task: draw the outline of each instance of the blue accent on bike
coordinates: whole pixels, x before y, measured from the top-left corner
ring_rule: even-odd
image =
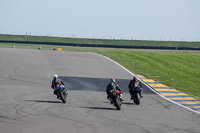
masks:
[[[61,90],[64,89],[60,86],[56,86],[56,90]]]

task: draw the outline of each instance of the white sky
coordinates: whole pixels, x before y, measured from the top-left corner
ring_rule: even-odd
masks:
[[[167,40],[185,40],[200,41],[200,0],[0,0],[0,33],[17,34],[23,34],[42,35],[65,36],[70,37],[74,36],[76,37],[99,38],[106,39],[104,38],[126,39]]]

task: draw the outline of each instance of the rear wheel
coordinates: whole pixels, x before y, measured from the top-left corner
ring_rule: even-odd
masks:
[[[136,105],[139,105],[140,103],[140,97],[139,93],[137,93],[135,94],[134,103],[136,103]]]
[[[59,93],[61,101],[64,103],[66,103],[66,98],[61,91]]]
[[[120,102],[120,98],[116,97],[115,99],[114,97],[114,103],[115,105],[117,110],[120,110],[121,109]]]

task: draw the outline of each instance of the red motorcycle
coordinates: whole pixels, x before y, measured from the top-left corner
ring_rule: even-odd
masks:
[[[122,94],[120,94],[120,92],[115,90],[111,92],[111,96],[112,100],[111,98],[113,105],[114,106],[115,106],[117,110],[120,110],[121,109],[122,99]]]

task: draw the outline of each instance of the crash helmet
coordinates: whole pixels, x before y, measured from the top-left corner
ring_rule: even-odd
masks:
[[[115,80],[116,79],[112,78],[111,77],[110,82],[114,82],[115,84]]]
[[[54,74],[53,77],[54,80],[56,78],[57,80],[58,76],[57,74]]]

